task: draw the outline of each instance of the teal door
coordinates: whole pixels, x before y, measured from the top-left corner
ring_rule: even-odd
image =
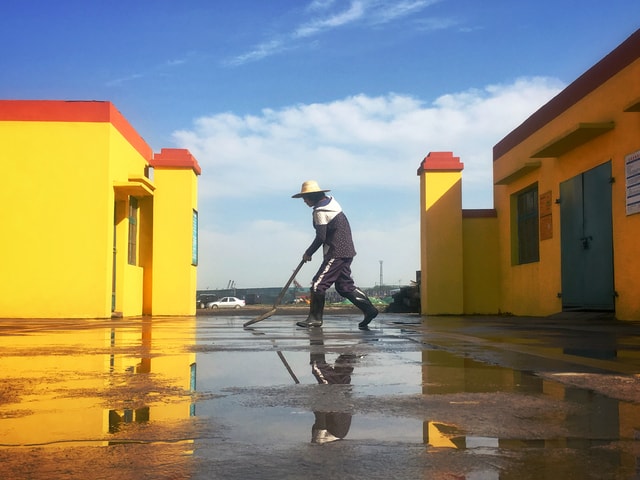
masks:
[[[594,310],[613,311],[615,307],[614,302],[613,248],[611,186],[611,164],[608,162],[568,180],[560,184],[561,246],[562,310]]]

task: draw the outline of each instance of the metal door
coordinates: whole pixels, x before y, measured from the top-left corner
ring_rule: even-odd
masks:
[[[614,311],[614,299],[613,250],[611,186],[611,164],[608,162],[568,180],[560,184],[561,244],[562,310],[595,310]]]

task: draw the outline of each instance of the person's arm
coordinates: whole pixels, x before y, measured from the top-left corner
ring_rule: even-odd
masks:
[[[327,227],[326,223],[319,225],[314,225],[316,232],[316,236],[311,244],[303,254],[303,259],[307,262],[311,260],[313,254],[322,246],[326,239]]]

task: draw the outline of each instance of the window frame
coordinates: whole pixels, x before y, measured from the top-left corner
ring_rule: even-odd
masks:
[[[198,266],[199,246],[199,239],[198,216],[198,212],[195,208],[192,211],[192,248],[191,257],[192,255],[191,264],[193,266]]]
[[[522,265],[539,262],[540,258],[539,215],[539,202],[538,185],[537,182],[513,194],[511,198],[512,212],[512,264],[517,265]]]

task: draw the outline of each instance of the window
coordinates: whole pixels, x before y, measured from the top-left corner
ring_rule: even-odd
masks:
[[[535,186],[516,194],[517,210],[517,264],[525,264],[539,261],[539,230],[538,207],[538,189],[536,184]]]
[[[193,210],[192,223],[192,265],[197,267],[198,263],[198,212],[195,210]]]
[[[135,197],[129,196],[129,202],[128,219],[129,223],[128,238],[128,263],[131,265],[136,265],[137,257],[137,231],[138,209],[138,201]]]

